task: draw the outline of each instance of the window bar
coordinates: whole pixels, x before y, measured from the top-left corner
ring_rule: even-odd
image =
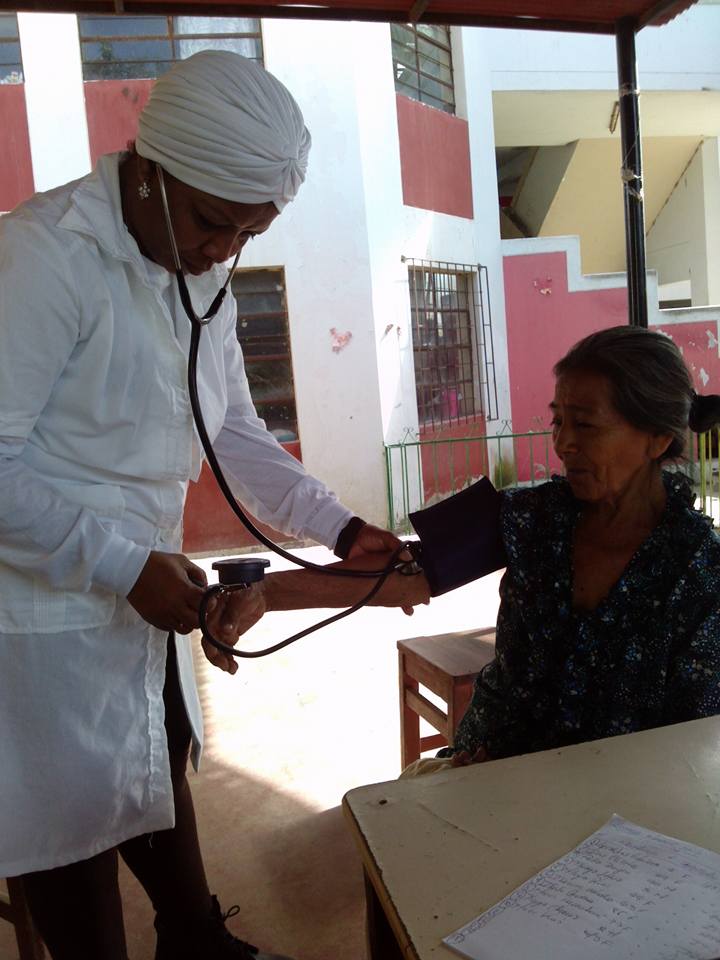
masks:
[[[488,419],[497,414],[497,386],[488,379],[494,376],[494,363],[485,344],[490,344],[489,327],[478,266],[403,258],[410,272],[411,309],[419,416],[422,423],[432,428],[463,420],[478,414],[486,414]],[[485,410],[484,397],[486,393],[490,399],[495,398],[495,409]],[[483,342],[483,359],[479,358],[481,337]]]
[[[418,100],[422,102],[422,96],[420,80],[420,58],[418,38],[416,28],[412,28],[415,57],[416,79]]]
[[[433,341],[440,351],[439,342],[437,292],[436,278],[433,272],[428,273],[433,322]],[[440,385],[438,383],[438,371],[436,365],[431,365],[430,370],[431,392],[431,408],[432,422],[434,429],[436,426],[436,407],[434,401],[435,388]],[[440,426],[442,426],[442,413],[441,411],[440,422]]]
[[[498,420],[498,409],[497,388],[495,372],[494,346],[489,284],[489,273],[486,265],[478,264],[478,269],[480,281],[480,298],[483,305],[482,311],[483,337],[482,347],[486,373],[487,407],[486,420]],[[485,313],[484,302],[487,301],[487,314]]]
[[[214,32],[195,31],[190,29],[180,32],[175,29],[174,16],[157,17],[153,16],[151,20],[163,20],[165,24],[165,33],[132,33],[89,34],[82,31],[82,21],[86,19],[116,21],[121,18],[115,15],[103,15],[79,14],[78,24],[80,28],[81,56],[83,68],[101,63],[112,64],[153,64],[160,62],[170,65],[182,58],[177,45],[183,41],[198,40],[207,41],[249,38],[259,41],[259,62],[263,62],[264,56],[261,25],[260,19],[255,18],[257,30],[225,30]],[[162,41],[169,44],[170,58],[166,60],[128,58],[122,57],[116,59],[112,57],[106,61],[85,59],[84,51],[86,44],[109,42],[126,42],[129,41]],[[156,73],[149,73],[147,79],[155,78]]]
[[[477,374],[479,396],[475,397],[475,381],[473,377],[473,407],[480,410],[485,418],[488,419],[486,406],[483,396],[483,388],[486,384],[488,374],[486,366],[481,362],[480,353],[484,348],[484,330],[482,300],[481,296],[476,298],[475,287],[476,279],[480,290],[480,278],[479,274],[468,275],[466,285],[468,300],[468,307],[473,318],[475,352],[474,350],[475,367]]]

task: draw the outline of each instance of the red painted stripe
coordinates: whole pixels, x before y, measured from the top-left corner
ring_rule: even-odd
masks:
[[[204,463],[199,482],[189,484],[184,517],[183,550],[188,553],[205,553],[257,546],[257,542],[247,531],[226,502],[208,466]],[[268,526],[258,523],[261,530],[274,541],[286,542],[290,539],[288,535],[273,530]],[[301,460],[300,442],[282,444],[289,453]]]
[[[468,123],[464,120],[401,95],[396,96],[403,196],[405,205],[470,219],[473,218],[472,188]]]
[[[148,99],[154,82],[151,78],[140,80],[123,80],[89,81],[84,84],[91,161],[93,166],[100,155],[126,149],[128,142],[136,137],[138,116]]]
[[[24,85],[20,84],[1,84],[0,89],[0,129],[2,133],[2,159],[0,163],[0,211],[8,211],[32,195],[34,191],[34,184]]]

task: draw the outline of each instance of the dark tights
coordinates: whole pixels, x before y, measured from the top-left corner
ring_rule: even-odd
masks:
[[[175,915],[185,922],[208,917],[210,910],[210,897],[198,841],[193,803],[185,773],[191,742],[191,734],[178,679],[174,640],[170,635],[164,696],[176,822],[175,828],[133,838],[110,850],[84,861],[45,871],[28,874],[23,877],[27,899],[33,919],[54,960],[126,960],[127,954],[118,877],[118,852],[147,893],[157,913],[171,921]]]

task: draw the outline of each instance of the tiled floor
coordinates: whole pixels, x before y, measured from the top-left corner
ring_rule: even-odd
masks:
[[[373,609],[363,611],[268,658],[244,661],[234,678],[213,669],[199,653],[198,669],[206,722],[206,750],[201,773],[191,778],[208,876],[225,909],[238,902],[242,911],[230,922],[231,930],[255,943],[301,960],[361,960],[364,956],[364,899],[360,864],[339,807],[344,791],[361,784],[394,778],[399,773],[399,728],[396,642],[398,638],[493,625],[496,611],[498,575],[437,599],[408,619],[400,611]],[[152,916],[148,903],[132,876],[122,874],[130,960],[151,960],[153,953]],[[321,618],[308,611],[267,615],[248,636],[248,645],[265,646]],[[13,960],[17,956],[10,926],[0,922],[0,960]],[[302,552],[324,563],[331,555],[320,547]]]

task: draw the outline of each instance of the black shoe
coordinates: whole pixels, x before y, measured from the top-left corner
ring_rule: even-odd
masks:
[[[213,894],[210,917],[199,925],[184,929],[168,924],[156,916],[155,925],[157,933],[157,943],[155,960],[291,960],[289,958],[274,954],[262,953],[254,946],[233,936],[225,927],[225,921],[240,912],[238,906],[231,907],[227,912],[223,913],[216,897]]]

